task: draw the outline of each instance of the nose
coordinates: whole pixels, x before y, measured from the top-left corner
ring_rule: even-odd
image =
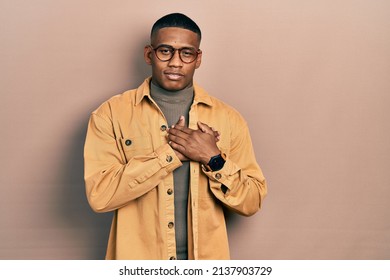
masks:
[[[180,57],[179,50],[175,50],[172,57],[169,61],[169,64],[167,65],[174,67],[181,67],[183,64],[183,62],[182,62]]]

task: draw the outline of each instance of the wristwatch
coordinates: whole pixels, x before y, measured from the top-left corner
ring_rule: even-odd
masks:
[[[226,161],[226,159],[225,155],[222,153],[212,157],[211,158],[208,164],[205,166],[208,171],[217,171],[223,168],[224,165]]]

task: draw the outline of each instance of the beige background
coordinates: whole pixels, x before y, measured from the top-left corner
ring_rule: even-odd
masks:
[[[229,214],[229,233],[233,259],[390,259],[390,190],[389,186],[390,148],[390,2],[386,0],[338,0],[199,1],[57,0],[0,0],[0,89],[1,93],[0,222],[0,259],[103,259],[111,214],[94,214],[87,204],[84,192],[82,152],[88,115],[104,100],[127,89],[136,87],[151,72],[142,59],[143,46],[147,44],[150,27],[158,17],[171,12],[184,12],[197,21],[203,32],[203,64],[196,74],[196,80],[211,93],[237,108],[249,122],[257,157],[269,183],[269,193],[261,212],[249,218]]]

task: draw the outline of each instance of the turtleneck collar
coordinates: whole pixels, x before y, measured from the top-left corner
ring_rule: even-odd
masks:
[[[158,99],[166,102],[173,103],[179,103],[188,101],[193,99],[194,93],[194,88],[193,86],[185,88],[181,90],[177,91],[168,91],[156,85],[152,82],[150,82],[150,93],[152,98],[154,99]]]

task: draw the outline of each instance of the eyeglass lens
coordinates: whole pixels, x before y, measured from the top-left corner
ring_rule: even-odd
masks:
[[[172,47],[168,46],[160,46],[155,49],[154,48],[157,58],[164,62],[167,61],[171,60],[176,50],[179,52],[179,56],[181,60],[185,63],[190,63],[194,61],[197,57],[199,53],[195,50],[191,48],[186,48],[176,49]]]

